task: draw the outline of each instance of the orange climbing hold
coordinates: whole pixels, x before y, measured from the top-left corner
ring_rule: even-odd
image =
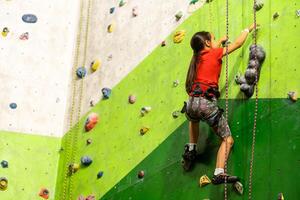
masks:
[[[42,188],[39,193],[39,196],[45,199],[48,199],[49,197],[49,190],[45,188]]]
[[[98,122],[99,117],[98,116],[96,113],[91,113],[88,117],[85,123],[85,129],[87,132],[94,128],[95,126]]]

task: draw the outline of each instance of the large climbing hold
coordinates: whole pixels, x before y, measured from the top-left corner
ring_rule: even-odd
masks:
[[[234,185],[233,185],[235,189],[238,194],[242,195],[244,191],[242,183],[241,184],[238,180],[235,184],[234,182]]]
[[[259,1],[258,0],[254,6],[254,8],[257,12],[258,11],[263,8],[264,4],[262,0]]]
[[[183,40],[185,36],[185,33],[187,33],[183,30],[179,30],[181,31],[176,31],[176,32],[173,37],[173,42],[176,43],[181,43]]]
[[[4,177],[1,177],[0,180],[0,190],[4,191],[5,190],[7,189],[8,185],[8,179]]]
[[[88,117],[85,123],[85,129],[87,132],[91,130],[95,127],[98,122],[99,118],[97,114],[95,113],[91,113]]]
[[[36,23],[37,22],[37,18],[36,15],[30,14],[26,14],[22,16],[22,20],[27,23]]]
[[[87,72],[85,67],[80,67],[76,70],[76,74],[78,78],[84,78],[86,76]]]
[[[9,33],[9,29],[6,27],[4,27],[1,33],[1,34],[3,37],[7,37],[8,33]]]
[[[91,165],[93,161],[92,160],[89,156],[83,156],[81,159],[81,163],[83,166],[87,166]]]
[[[101,65],[101,61],[97,59],[98,60],[94,60],[91,64],[91,68],[93,72],[94,70],[94,72],[99,69]]]
[[[110,88],[103,88],[102,90],[103,98],[105,99],[109,99],[111,95],[112,91]]]
[[[263,63],[265,59],[266,54],[262,46],[256,45],[258,46],[252,45],[251,45],[249,51],[250,49],[249,58],[249,62],[244,76],[238,75],[237,74],[236,79],[235,78],[236,83],[240,85],[240,90],[249,98],[253,95],[254,91],[254,88],[258,81],[259,80],[261,68]],[[257,75],[257,81],[256,78],[256,73]]]
[[[208,177],[207,175],[204,175],[200,177],[199,182],[200,187],[202,187],[207,185],[211,183],[211,181]]]
[[[49,193],[50,193],[48,189],[44,188],[42,188],[39,193],[39,196],[43,198],[44,199],[48,199],[49,197]]]
[[[2,163],[1,164],[2,168],[8,168],[8,161],[4,160],[0,162]]]

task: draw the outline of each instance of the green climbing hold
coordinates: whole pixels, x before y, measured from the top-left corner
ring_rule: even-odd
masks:
[[[119,7],[121,7],[125,5],[126,3],[126,1],[125,0],[121,0],[119,3]]]

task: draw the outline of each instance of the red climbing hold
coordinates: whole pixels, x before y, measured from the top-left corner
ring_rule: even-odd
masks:
[[[39,196],[45,199],[48,199],[49,197],[49,190],[45,188],[42,188],[39,193]]]
[[[98,122],[98,115],[95,113],[91,113],[88,117],[85,123],[85,129],[87,132],[94,128],[95,126]]]

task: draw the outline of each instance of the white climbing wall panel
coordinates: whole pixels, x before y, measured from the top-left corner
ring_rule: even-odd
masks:
[[[88,42],[88,50],[86,67],[89,68],[89,63],[96,59],[100,59],[102,63],[101,69],[93,73],[89,73],[85,80],[84,93],[82,109],[82,114],[85,114],[90,108],[90,101],[98,102],[102,97],[101,88],[106,87],[112,88],[118,83],[142,61],[156,47],[179,25],[189,16],[187,11],[190,0],[128,0],[124,7],[119,7],[119,0],[94,0],[91,11],[90,30]],[[111,23],[115,23],[115,29],[113,33],[108,33],[107,28]],[[183,17],[177,22],[175,16],[179,11],[183,11]],[[138,16],[132,17],[132,9],[137,6]],[[114,13],[110,15],[110,8],[115,7]],[[112,58],[109,58],[111,54]]]
[[[0,36],[0,78],[1,82],[0,87],[0,130],[55,136],[61,136],[63,132],[65,113],[68,94],[68,87],[73,59],[73,52],[75,39],[77,30],[79,7],[79,1],[71,0],[8,0],[0,0],[0,26],[1,32],[4,27],[8,27],[9,31],[7,37]],[[22,21],[23,14],[32,14],[36,15],[38,19],[37,23],[31,24]],[[29,34],[29,40],[20,40],[18,36],[27,31]],[[13,102],[17,104],[17,109],[10,109],[9,104]]]

